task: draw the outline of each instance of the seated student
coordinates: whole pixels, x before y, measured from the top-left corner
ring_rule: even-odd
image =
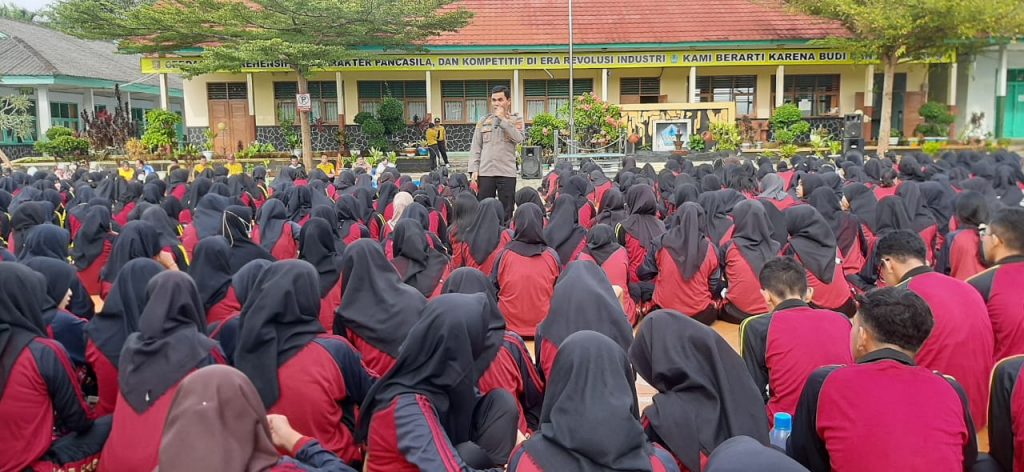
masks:
[[[160,248],[159,236],[156,230],[150,223],[142,221],[132,221],[122,228],[113,246],[109,260],[101,272],[101,295],[105,300],[120,269],[130,261],[137,258],[147,258],[155,260],[168,270],[178,270],[171,253],[164,251]]]
[[[485,295],[444,294],[425,305],[421,318],[412,329],[393,369],[373,386],[362,406],[357,429],[358,438],[368,446],[364,471],[391,471],[500,469],[506,462],[515,442],[517,415],[515,401],[507,391],[495,390],[480,398],[476,391],[480,367],[491,364],[501,345],[505,326],[497,306]]]
[[[121,351],[125,341],[131,333],[138,331],[139,321],[147,300],[146,288],[149,281],[164,269],[160,264],[152,260],[143,258],[130,261],[121,269],[101,310],[85,327],[86,349],[86,358],[96,377],[98,400],[95,409],[97,416],[113,413],[119,391],[118,372]]]
[[[683,470],[700,471],[711,451],[728,438],[738,435],[749,435],[767,445],[769,428],[760,396],[749,375],[744,372],[743,362],[732,348],[713,330],[675,311],[658,309],[642,321],[629,354],[637,373],[658,391],[651,406],[645,409],[642,422],[651,441],[664,446],[671,451]]]
[[[908,181],[901,185],[896,195],[901,197],[907,208],[907,213],[910,219],[910,228],[917,232],[924,241],[927,251],[927,257],[926,262],[930,265],[934,265],[935,259],[934,248],[939,247],[941,236],[938,231],[938,223],[932,213],[928,208],[926,199],[922,193],[918,182]]]
[[[318,273],[318,284],[320,304],[319,317],[320,323],[328,331],[333,333],[334,313],[341,304],[342,298],[342,287],[340,275],[341,259],[329,222],[319,217],[312,217],[301,229],[299,235],[300,241],[299,258],[313,265]]]
[[[27,267],[13,262],[0,262],[0,314],[0,368],[0,433],[9,443],[0,457],[0,470],[10,471],[33,470],[55,470],[60,467],[95,467],[95,455],[100,451],[110,429],[109,417],[94,422],[80,389],[78,379],[64,350],[58,342],[47,338],[42,318],[43,298],[37,295],[47,292],[45,278]],[[55,425],[64,435],[56,439]]]
[[[217,343],[204,335],[206,324],[201,301],[195,284],[187,274],[176,271],[166,271],[152,278],[146,288],[147,302],[139,321],[139,331],[128,336],[122,349],[118,367],[119,391],[114,412],[112,430],[101,457],[99,471],[127,471],[150,470],[157,466],[159,445],[168,411],[181,380],[191,371],[208,365],[225,363],[225,358]]]
[[[543,218],[541,209],[534,204],[528,203],[516,209],[513,222],[515,228],[513,238],[501,252],[492,276],[498,289],[499,308],[504,315],[509,330],[523,337],[533,337],[539,324],[548,313],[555,284],[561,269],[558,254],[545,243],[543,232]]]
[[[842,211],[841,202],[832,188],[821,187],[813,191],[808,198],[808,203],[817,209],[833,231],[842,261],[843,275],[860,273],[866,262],[865,253],[867,249],[867,239],[865,235],[859,218],[854,214]]]
[[[475,268],[486,274],[493,272],[495,262],[511,237],[503,226],[504,216],[504,210],[500,201],[494,198],[487,198],[480,202],[475,211],[475,216],[466,223],[457,227],[457,235],[452,242],[453,254],[451,264],[452,268],[468,267]]]
[[[114,242],[118,235],[111,230],[111,213],[108,207],[97,205],[90,205],[84,216],[81,227],[76,234],[70,253],[82,284],[91,296],[99,296],[101,292],[101,271],[106,264],[110,256]]]
[[[336,211],[340,224],[339,233],[342,237],[343,241],[346,245],[350,244],[359,239],[370,237],[369,229],[361,222],[360,218],[359,203],[353,195],[345,194],[338,199],[336,206]]]
[[[986,265],[981,249],[980,226],[988,222],[990,213],[988,203],[981,194],[973,191],[966,191],[956,196],[954,220],[957,229],[948,233],[944,244],[936,262],[936,271],[949,275],[960,280],[966,280],[986,270]]]
[[[991,468],[992,471],[1015,471],[1024,470],[1024,429],[1021,425],[1021,418],[1024,418],[1024,389],[1020,385],[1022,365],[1024,365],[1024,356],[1016,355],[1003,359],[997,363],[992,374],[991,394],[989,404],[989,415],[988,434],[991,458],[998,464],[999,468]],[[980,471],[981,467],[975,468]]]
[[[981,232],[983,254],[992,268],[972,278],[968,281],[982,296],[986,303],[993,330],[995,342],[995,358],[999,359],[1019,354],[1024,354],[1024,304],[1020,303],[1019,292],[1024,276],[1024,209],[1014,208],[1004,208],[995,212],[987,227],[983,228]]]
[[[55,218],[53,205],[49,202],[35,201],[25,201],[14,208],[10,216],[10,224],[11,228],[10,233],[7,239],[9,251],[21,258],[22,251],[20,244],[22,240],[29,230],[36,226],[54,222]]]
[[[394,267],[387,259],[379,243],[371,239],[361,239],[348,246],[342,256],[341,274],[342,292],[342,303],[336,312],[333,327],[333,333],[343,336],[361,353],[367,366],[378,375],[386,374],[395,363],[401,346],[409,331],[418,319],[426,300],[415,288],[403,283]]]
[[[969,398],[976,429],[983,429],[986,423],[986,407],[988,383],[994,354],[992,326],[983,300],[979,294],[965,282],[933,271],[925,262],[927,251],[919,235],[909,230],[900,230],[888,234],[878,241],[876,248],[880,261],[880,275],[889,286],[901,286],[919,295],[929,306],[934,322],[930,335],[915,355],[917,365],[952,376],[963,386]]]
[[[628,215],[625,205],[625,199],[623,194],[617,187],[613,187],[604,193],[599,203],[599,212],[595,218],[595,224],[605,224],[609,226],[614,230]]]
[[[555,199],[547,225],[544,231],[544,239],[549,246],[555,250],[563,267],[576,258],[586,245],[585,237],[587,232],[586,228],[580,224],[579,217],[575,204],[574,198],[566,194],[562,194]]]
[[[605,335],[617,342],[624,350],[628,349],[633,337],[631,326],[603,271],[594,262],[578,261],[569,264],[558,278],[551,301],[550,308],[545,319],[537,328],[535,347],[538,367],[544,378],[548,378],[560,345],[569,335],[582,330],[591,330]]]
[[[212,236],[202,240],[196,247],[194,257],[189,267],[189,273],[197,285],[206,314],[206,322],[210,324],[220,322],[241,310],[241,305],[238,301],[231,283],[233,272],[230,266],[230,247],[226,238],[219,236]]]
[[[594,189],[588,196],[588,198],[598,211],[602,210],[601,205],[604,200],[604,194],[609,190],[613,188],[614,184],[604,173],[602,169],[598,168],[590,171],[588,176]],[[596,214],[595,219],[594,223],[596,223]]]
[[[776,472],[807,472],[806,468],[787,456],[784,452],[772,447],[767,446],[748,436],[736,436],[721,443],[708,458],[706,466],[703,470],[707,472],[746,472],[758,470]]]
[[[620,245],[626,248],[630,262],[629,267],[629,294],[637,304],[641,306],[650,302],[654,288],[653,282],[643,281],[639,278],[638,273],[655,244],[666,231],[664,223],[657,218],[657,203],[654,189],[647,185],[632,185],[626,192],[626,206],[630,214],[615,228],[616,236]]]
[[[823,367],[815,371],[807,381],[795,412],[793,428],[787,447],[789,455],[812,471],[847,470],[890,470],[909,471],[969,470],[977,458],[977,443],[967,396],[956,380],[914,364],[914,356],[931,332],[933,321],[928,305],[920,296],[905,288],[889,287],[871,291],[860,297],[860,310],[853,319],[851,350],[857,364]]]
[[[415,288],[425,297],[430,298],[441,294],[443,282],[448,278],[449,270],[449,258],[438,248],[432,247],[428,234],[416,220],[405,219],[399,222],[392,235],[394,256],[392,262],[403,282]]]
[[[580,226],[587,230],[593,226],[597,211],[595,206],[587,197],[587,188],[589,183],[586,177],[579,175],[573,175],[567,179],[565,184],[560,190],[557,196],[565,195],[569,196],[572,200],[577,213],[577,220]]]
[[[264,259],[272,262],[276,260],[270,253],[252,240],[249,235],[253,225],[251,208],[238,205],[233,205],[226,208],[222,217],[221,235],[227,239],[230,247],[229,256],[229,269],[233,274],[249,261],[257,259]],[[331,209],[332,217],[335,212]]]
[[[740,350],[747,368],[766,403],[769,422],[773,423],[775,414],[779,412],[794,414],[800,394],[807,379],[817,368],[828,365],[853,363],[848,344],[851,324],[848,318],[836,312],[811,308],[805,301],[811,298],[804,268],[791,257],[779,257],[768,261],[760,272],[761,293],[772,312],[743,320],[740,329]]]
[[[797,199],[786,191],[786,183],[782,177],[774,173],[770,173],[762,177],[760,183],[760,193],[757,198],[762,201],[769,202],[779,210],[782,211],[802,203]]]
[[[572,471],[579,470],[649,470],[661,472],[676,472],[680,470],[669,453],[645,439],[639,415],[633,370],[625,353],[618,344],[602,334],[591,331],[580,331],[569,336],[562,345],[552,369],[545,395],[538,432],[515,448],[509,461],[508,472]]]
[[[298,241],[300,226],[296,223],[288,220],[284,204],[279,199],[271,198],[261,207],[256,216],[257,224],[253,231],[253,241],[271,253],[274,258],[278,260],[293,259],[297,257],[298,251]]]
[[[641,280],[654,280],[655,285],[652,300],[656,307],[678,311],[710,326],[718,317],[718,308],[715,301],[720,282],[719,260],[717,248],[707,237],[703,208],[697,203],[687,202],[682,205],[671,218],[668,231],[654,244],[638,274]]]
[[[264,269],[270,266],[271,262],[263,259],[257,259],[247,264],[232,276],[232,287],[235,291],[239,303],[243,308],[250,295],[254,294],[257,288],[258,279]],[[238,341],[240,326],[240,312],[233,314],[221,322],[211,323],[207,325],[208,336],[212,339],[218,341],[229,362],[233,364],[233,357]]]
[[[614,288],[618,286],[623,294],[620,300],[624,310],[631,325],[635,325],[638,320],[638,316],[635,303],[628,294],[629,259],[625,249],[616,241],[613,228],[605,224],[597,224],[588,232],[586,240],[587,245],[579,255],[577,260],[594,262],[600,266]]]
[[[842,265],[838,263],[839,254],[835,237],[827,223],[813,206],[805,205],[792,208],[785,213],[787,231],[791,237],[782,251],[783,255],[791,255],[806,268],[808,284],[812,291],[812,298],[809,303],[812,307],[837,311],[852,317],[856,310],[856,304],[853,298],[852,289],[843,274]]]
[[[140,220],[150,222],[157,230],[162,252],[170,252],[178,270],[187,270],[189,261],[187,254],[177,235],[177,223],[167,215],[166,211],[160,207],[153,206],[144,210]]]
[[[779,253],[780,244],[772,239],[772,229],[764,206],[755,201],[745,201],[737,204],[734,209],[735,232],[732,239],[721,248],[721,272],[726,280],[727,288],[724,298],[725,303],[719,317],[724,321],[737,324],[752,316],[768,312],[770,308],[761,294],[762,287],[758,275],[765,264]]]
[[[68,306],[71,299],[73,287],[72,282],[78,282],[77,273],[72,266],[66,262],[49,258],[35,257],[22,263],[45,277],[46,283],[42,316],[43,322],[49,337],[59,342],[65,349],[76,368],[81,368],[86,365],[84,329],[87,324],[86,320],[68,311]],[[78,289],[82,289],[79,284]]]
[[[201,197],[194,210],[191,223],[184,228],[181,239],[189,260],[193,258],[196,245],[202,240],[210,236],[222,234],[223,213],[232,203],[230,198],[211,192]]]
[[[357,351],[342,338],[325,333],[319,321],[320,303],[316,269],[308,262],[291,260],[273,263],[261,272],[256,292],[241,314],[241,328],[233,359],[235,366],[250,378],[270,412],[286,416],[299,429],[321,441],[324,448],[337,454],[350,465],[362,460],[362,452],[347,424],[354,424],[356,409],[363,401],[373,381],[363,365]]]
[[[290,425],[287,416],[268,414],[254,386],[244,374],[230,367],[213,365],[197,370],[183,380],[169,411],[159,450],[159,469],[173,471],[252,470],[285,471],[356,472],[334,454],[324,449],[317,439],[299,433]],[[226,442],[232,447],[210,440],[211,436]]]
[[[861,222],[863,231],[869,245],[873,243],[877,231],[876,222],[876,215],[878,202],[873,192],[864,183],[849,183],[843,187],[843,196],[840,202],[842,209],[858,217]]]

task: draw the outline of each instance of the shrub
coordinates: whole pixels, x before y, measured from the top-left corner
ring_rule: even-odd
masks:
[[[809,123],[803,120],[802,113],[796,105],[792,104],[787,104],[780,107],[776,108],[770,120],[771,125],[774,132],[775,141],[782,144],[792,144],[810,133],[811,128]]]
[[[281,120],[279,123],[279,127],[281,131],[282,135],[290,149],[294,150],[300,148],[302,143],[301,138],[295,129],[295,123],[291,120]]]
[[[742,142],[742,138],[736,124],[732,122],[718,122],[712,124],[710,128],[711,134],[716,143],[716,150],[723,151],[733,151],[737,150]]]
[[[935,156],[941,152],[946,147],[945,143],[941,142],[927,142],[922,145],[922,152],[923,152],[932,156]]]
[[[706,144],[703,137],[700,133],[695,133],[690,135],[687,148],[691,151],[696,152],[702,152],[706,150]]]
[[[167,149],[177,142],[177,135],[176,126],[181,123],[181,116],[176,113],[160,109],[151,109],[146,114],[147,125],[146,130],[142,137],[142,143],[151,151],[159,151],[163,149]]]
[[[45,134],[47,139],[52,141],[60,137],[70,136],[74,136],[75,132],[69,128],[64,127],[60,126],[56,126],[49,128]]]
[[[382,101],[377,110],[377,120],[385,127],[385,134],[389,136],[406,128],[406,122],[404,116],[404,107],[403,102],[392,97],[385,97]]]
[[[36,142],[34,146],[35,150],[39,152],[44,153],[55,158],[74,161],[83,156],[87,155],[90,147],[90,143],[87,139],[81,138],[58,131],[55,135],[54,139]],[[48,138],[51,133],[47,132]],[[62,129],[67,130],[67,128]]]
[[[617,105],[606,102],[588,92],[576,97],[573,109],[574,116],[575,138],[581,148],[591,147],[597,149],[603,148],[610,144],[619,141],[625,130],[622,120],[621,108]],[[569,104],[567,103],[558,109],[557,116],[560,120],[568,122],[569,112]]]
[[[955,120],[955,116],[949,112],[949,108],[944,104],[937,102],[930,101],[921,106],[918,112],[920,116],[924,119],[924,123],[917,126],[915,133],[928,137],[947,137],[949,133],[949,127]]]
[[[528,140],[530,145],[539,146],[548,150],[553,149],[555,137],[559,131],[566,129],[567,123],[551,114],[546,113],[542,113],[534,116],[532,125],[528,132]]]

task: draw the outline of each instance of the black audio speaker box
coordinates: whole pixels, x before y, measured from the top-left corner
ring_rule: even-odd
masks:
[[[848,114],[844,116],[843,129],[843,139],[856,139],[858,140],[863,138],[863,114]]]
[[[542,178],[541,154],[541,147],[537,146],[523,146],[522,152],[521,177],[525,179],[538,179]]]

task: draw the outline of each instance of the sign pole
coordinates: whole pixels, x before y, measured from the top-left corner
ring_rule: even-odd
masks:
[[[576,150],[574,122],[574,110],[575,106],[574,91],[574,48],[573,44],[574,40],[573,35],[573,0],[568,0],[568,23],[569,27],[568,36],[569,72],[569,117],[568,121],[569,131],[569,144],[568,148],[569,154],[575,154]]]

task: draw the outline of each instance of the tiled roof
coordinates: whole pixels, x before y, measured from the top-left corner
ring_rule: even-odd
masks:
[[[143,77],[140,71],[140,56],[117,54],[115,45],[107,42],[82,40],[41,26],[0,18],[0,75],[56,75],[102,79],[124,83],[133,82]],[[182,88],[181,78],[172,75],[168,77],[170,88]],[[135,83],[159,86],[156,76]]]
[[[789,12],[775,0],[725,0],[686,2],[672,2],[648,0],[573,0],[574,44],[613,44],[806,40],[849,35],[848,31],[836,22]],[[430,45],[497,46],[566,44],[568,40],[568,0],[461,0],[458,4],[474,12],[475,16],[469,25],[458,32],[448,33],[429,41]]]

